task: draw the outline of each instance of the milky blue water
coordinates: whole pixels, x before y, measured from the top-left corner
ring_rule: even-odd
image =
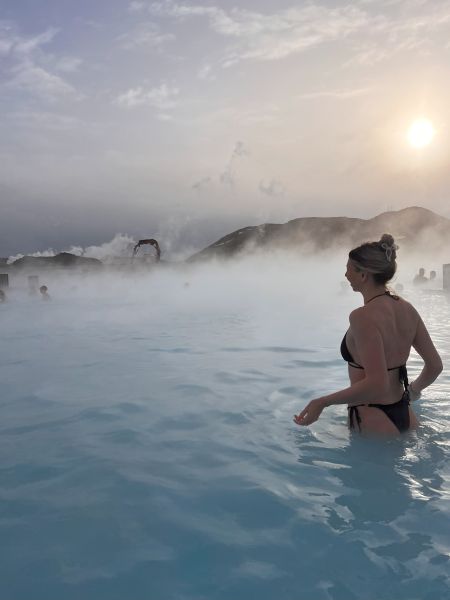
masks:
[[[337,352],[350,310],[360,302],[355,293],[340,294],[339,279],[318,278],[314,283],[276,263],[266,268],[249,264],[234,273],[232,269],[155,273],[135,279],[51,280],[49,304],[27,296],[19,279],[8,303],[0,306],[1,343],[0,352],[0,598],[7,600],[240,599],[443,599],[449,597],[450,517],[450,382],[446,370],[416,407],[422,423],[419,432],[388,441],[362,439],[347,432],[345,407],[330,407],[310,429],[297,428],[291,420],[309,398],[347,386],[346,369]],[[445,360],[449,360],[450,304],[445,295],[417,294],[414,298]],[[421,362],[413,355],[408,366],[413,378]]]

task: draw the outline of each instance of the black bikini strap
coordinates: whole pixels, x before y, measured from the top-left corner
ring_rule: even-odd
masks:
[[[361,417],[360,417],[358,409],[356,405],[348,407],[349,415],[349,419],[350,429],[355,429],[354,418],[355,417],[356,417],[356,421],[358,425],[359,430],[361,433]]]
[[[402,383],[403,383],[405,390],[408,390],[409,385],[407,369],[406,364],[405,364],[399,367],[399,378]]]
[[[385,295],[397,301],[400,299],[399,296],[396,295],[392,293],[388,290],[387,290],[382,293],[376,295],[371,298],[365,303],[366,305],[370,302],[376,298],[383,296],[385,296]]]

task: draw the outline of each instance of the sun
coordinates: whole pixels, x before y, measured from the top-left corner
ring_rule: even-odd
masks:
[[[423,148],[429,145],[433,139],[435,134],[435,130],[431,121],[425,118],[421,118],[414,121],[409,128],[407,136],[409,142],[413,147],[418,148]]]

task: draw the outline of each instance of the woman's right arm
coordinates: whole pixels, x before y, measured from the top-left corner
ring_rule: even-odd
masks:
[[[412,345],[424,362],[424,366],[420,374],[410,386],[413,396],[415,394],[420,395],[421,391],[435,381],[443,369],[442,361],[421,318],[419,317],[416,333]]]

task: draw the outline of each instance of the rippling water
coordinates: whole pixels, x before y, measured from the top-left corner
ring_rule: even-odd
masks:
[[[234,279],[229,271],[183,276],[175,272],[136,283],[132,281],[103,282],[98,290],[87,285],[54,284],[52,303],[34,302],[18,290],[7,305],[1,305],[0,533],[1,537],[0,596],[4,600],[244,599],[448,599],[450,567],[449,492],[450,423],[449,376],[445,371],[416,407],[422,423],[419,432],[388,441],[365,440],[347,432],[345,407],[331,407],[312,428],[299,429],[291,418],[310,398],[347,385],[346,372],[337,350],[351,309],[359,303],[355,294],[337,295],[337,281],[325,293],[308,292],[288,274],[272,285],[275,268],[263,278]],[[447,364],[450,350],[449,298],[429,292],[414,298]],[[407,365],[413,378],[421,364],[414,354]]]

